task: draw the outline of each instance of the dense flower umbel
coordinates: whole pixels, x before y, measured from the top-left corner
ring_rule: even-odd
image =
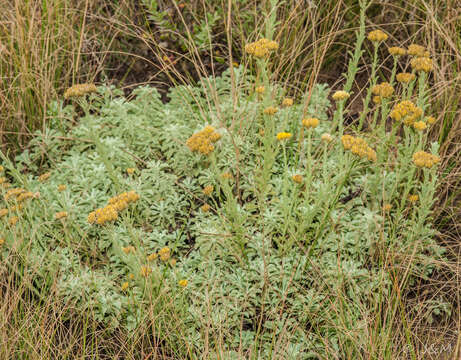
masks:
[[[296,183],[301,184],[303,182],[303,178],[302,175],[298,174],[296,174],[292,176],[292,180]]]
[[[257,88],[256,86],[255,92],[259,94],[263,94],[265,91],[265,87],[263,86],[258,86]]]
[[[278,44],[277,42],[268,40],[268,39],[263,38],[255,42],[251,43],[250,43],[245,46],[245,51],[249,54],[254,56],[258,58],[262,58],[268,56],[270,52],[270,51],[279,49],[278,48]]]
[[[52,173],[48,172],[46,173],[45,173],[39,176],[38,179],[40,182],[44,182],[44,181],[48,180],[51,175],[51,174]]]
[[[58,191],[61,192],[66,190],[67,188],[67,186],[63,184],[59,184],[61,185],[58,185]]]
[[[332,95],[332,97],[334,101],[340,101],[348,99],[350,96],[350,94],[348,92],[341,90],[337,91]]]
[[[387,82],[383,82],[381,83],[373,86],[372,91],[373,94],[380,97],[381,98],[388,98],[392,96],[394,92],[394,88]]]
[[[211,185],[208,185],[204,187],[202,191],[203,191],[203,192],[206,196],[210,196],[212,193],[214,189],[215,188]]]
[[[416,78],[415,74],[409,73],[403,72],[405,73],[400,73],[396,75],[396,80],[401,83],[408,83],[412,81]]]
[[[129,191],[131,192],[126,192],[114,197],[109,199],[109,204],[102,208],[97,209],[89,214],[87,219],[88,223],[102,225],[108,222],[114,221],[118,219],[118,212],[123,210],[127,208],[129,204],[135,202],[139,199],[139,195],[133,191]]]
[[[4,197],[5,201],[7,201],[11,199],[11,198],[16,199],[17,199],[17,197],[26,192],[26,190],[22,188],[14,188],[9,190],[8,190]]]
[[[378,30],[371,31],[368,35],[368,39],[373,42],[381,42],[387,40],[388,36],[387,34],[382,31],[378,29]]]
[[[417,130],[421,131],[427,128],[427,126],[425,122],[421,121],[417,121],[413,123],[413,127]]]
[[[178,282],[179,286],[184,287],[186,287],[188,285],[188,281],[187,279],[183,279]]]
[[[418,201],[419,200],[419,196],[417,194],[413,194],[408,197],[408,198],[410,202],[414,203]]]
[[[412,56],[419,57],[429,57],[429,53],[426,49],[426,48],[420,45],[415,44],[411,44],[408,48],[407,53]]]
[[[94,93],[97,92],[97,87],[93,84],[83,83],[85,84],[78,84],[71,87],[66,90],[64,94],[64,98],[67,99],[71,97],[80,97],[90,93]]]
[[[201,210],[204,212],[208,212],[211,208],[212,207],[208,204],[205,204],[201,206]]]
[[[159,250],[158,254],[160,258],[160,260],[165,262],[166,261],[170,258],[171,254],[169,247],[163,247],[163,248]]]
[[[264,112],[264,114],[270,115],[274,115],[278,112],[278,108],[276,107],[270,106],[266,108],[265,108],[263,112]]]
[[[281,132],[276,135],[277,140],[281,141],[283,140],[287,140],[291,138],[292,136],[292,134],[287,132]]]
[[[354,137],[350,135],[343,135],[341,139],[343,146],[346,150],[350,150],[353,154],[357,155],[362,158],[366,157],[371,161],[376,161],[377,159],[376,152],[370,147],[368,145],[364,139],[358,137]]]
[[[292,98],[284,98],[282,102],[282,106],[287,107],[288,107],[292,106],[294,102]]]
[[[423,167],[430,168],[434,165],[438,163],[441,159],[437,156],[423,151],[419,151],[415,153],[414,154],[412,158],[414,163],[417,167]]]
[[[68,214],[66,211],[60,211],[62,212],[57,212],[54,217],[55,217],[56,220],[67,218]]]
[[[391,118],[397,121],[402,121],[406,125],[411,126],[422,116],[423,112],[422,110],[409,100],[405,100],[397,104],[396,104],[390,114]]]
[[[427,123],[430,124],[434,124],[436,122],[436,118],[432,116],[428,116],[426,119]]]
[[[313,128],[317,127],[319,123],[319,119],[315,118],[306,118],[302,120],[302,124],[307,128]]]
[[[416,57],[411,60],[411,67],[416,71],[430,72],[433,68],[433,63],[431,59],[427,57]]]
[[[187,140],[186,144],[192,152],[198,152],[202,154],[207,155],[211,153],[214,149],[214,143],[218,141],[222,136],[217,132],[213,126],[207,126],[202,130],[194,134]]]
[[[402,56],[406,55],[407,51],[403,48],[399,47],[389,47],[388,49],[389,53],[393,56]]]

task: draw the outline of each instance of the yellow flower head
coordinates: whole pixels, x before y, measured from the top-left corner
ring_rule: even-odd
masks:
[[[147,278],[150,274],[151,274],[152,270],[149,266],[141,266],[140,273],[140,275]]]
[[[389,53],[393,56],[402,56],[406,55],[407,51],[403,48],[399,47],[389,47],[388,49]]]
[[[348,92],[341,90],[337,91],[332,95],[333,100],[337,102],[340,101],[347,100],[350,96],[350,94]]]
[[[122,291],[126,291],[129,287],[129,283],[127,282],[123,282],[121,286]]]
[[[408,83],[414,80],[416,76],[414,75],[416,74],[409,73],[403,72],[405,73],[400,73],[396,75],[396,80],[401,83]]]
[[[419,151],[415,153],[414,153],[412,158],[414,163],[417,167],[424,168],[422,167],[430,168],[434,165],[438,163],[441,159],[437,156],[423,151]]]
[[[388,36],[387,34],[382,31],[378,29],[378,30],[371,31],[368,35],[368,39],[373,42],[381,42],[387,40]]]
[[[372,91],[373,94],[382,98],[388,98],[392,96],[394,92],[394,88],[387,82],[383,82],[381,83],[373,86]]]
[[[188,281],[187,279],[183,279],[178,282],[179,286],[184,287],[186,287],[188,285]]]
[[[4,184],[7,180],[6,177],[0,177],[0,184]]]
[[[130,175],[134,174],[136,169],[134,168],[128,168],[127,167],[126,172]]]
[[[416,57],[411,60],[411,67],[416,71],[430,72],[433,68],[433,63],[431,59],[427,57]]]
[[[418,201],[419,200],[419,196],[417,194],[413,194],[408,197],[408,198],[410,202],[414,203]]]
[[[423,111],[413,103],[409,100],[405,100],[395,105],[390,114],[391,118],[397,121],[402,121],[406,125],[411,126],[423,115]]]
[[[375,104],[381,104],[382,100],[383,99],[379,96],[373,96],[373,99],[372,99]]]
[[[390,211],[392,207],[392,204],[388,203],[387,203],[383,205],[383,210],[386,212]]]
[[[19,221],[19,217],[18,216],[14,216],[10,218],[9,218],[8,222],[10,226],[15,226],[18,221]]]
[[[364,139],[358,137],[354,137],[350,135],[343,135],[341,139],[343,146],[345,150],[350,150],[353,154],[357,155],[361,158],[366,158],[370,161],[376,162],[377,158],[376,152],[368,145]]]
[[[426,119],[427,123],[432,125],[433,124],[436,122],[436,118],[432,116],[428,116]]]
[[[163,248],[159,250],[158,254],[160,258],[160,260],[165,262],[166,261],[170,258],[171,254],[169,247],[163,247]]]
[[[4,170],[4,168],[1,164],[0,166],[0,172],[3,172]]]
[[[319,119],[315,118],[306,118],[302,120],[302,124],[307,128],[313,128],[317,127],[319,123]]]
[[[294,102],[292,98],[284,98],[282,102],[282,106],[287,107],[288,107],[292,106]]]
[[[207,126],[202,130],[194,134],[187,140],[186,144],[192,152],[198,152],[202,154],[207,155],[211,153],[214,149],[213,143],[217,142],[221,137],[219,133],[215,131],[215,128],[211,126]]]
[[[68,215],[69,214],[65,211],[61,211],[63,212],[57,212],[54,217],[55,217],[56,220],[63,219],[67,217]]]
[[[328,143],[330,143],[333,139],[333,138],[329,133],[325,133],[321,135],[321,141]]]
[[[270,52],[270,51],[277,50],[278,48],[278,44],[277,42],[268,40],[263,38],[255,42],[247,44],[245,47],[245,51],[249,54],[254,56],[258,58],[262,58],[268,56]]]
[[[287,132],[281,132],[276,135],[277,140],[281,141],[283,140],[287,140],[291,138],[292,136],[292,134]]]
[[[3,246],[5,242],[5,239],[4,238],[0,238],[0,246]]]
[[[211,185],[208,185],[204,187],[202,191],[203,191],[203,192],[206,196],[210,196],[212,193],[214,189],[215,188]]]
[[[43,182],[47,180],[51,175],[51,174],[52,173],[49,172],[45,173],[39,176],[38,179],[41,182]]]
[[[417,57],[429,57],[429,53],[426,49],[426,48],[420,45],[415,44],[411,44],[408,48],[407,52],[408,52],[409,55]]]
[[[204,212],[208,212],[211,208],[212,207],[208,204],[203,204],[205,205],[202,205],[200,209]]]
[[[130,273],[128,276],[130,280],[134,280],[135,276],[134,274]]]
[[[221,174],[221,176],[223,179],[227,179],[229,180],[233,179],[233,177],[232,173],[228,172],[225,172]]]
[[[255,92],[259,94],[263,94],[265,91],[265,87],[263,86],[258,86],[257,88],[256,86]]]
[[[21,202],[23,201],[34,197],[34,193],[27,191],[28,192],[24,192],[18,195],[16,199],[17,202]]]
[[[128,246],[126,247],[122,247],[122,251],[126,254],[133,253],[135,253],[136,250],[135,249],[133,246]]]
[[[157,253],[153,253],[151,254],[147,257],[148,261],[153,261],[157,259],[158,258],[158,254]]]
[[[66,190],[67,188],[67,186],[63,184],[59,184],[61,185],[58,185],[58,191],[61,192]]]
[[[84,84],[78,84],[71,87],[66,90],[64,94],[64,98],[67,99],[71,97],[80,97],[90,93],[94,93],[97,92],[97,88],[94,84],[90,84],[86,83]]]
[[[417,130],[421,131],[427,128],[427,126],[425,122],[421,121],[417,121],[413,123],[413,127]]]
[[[298,174],[296,174],[292,176],[292,180],[296,183],[301,184],[303,182],[303,178],[302,175]]]
[[[278,112],[278,108],[276,107],[270,106],[266,108],[265,108],[263,112],[264,114],[269,115],[273,115],[277,113]]]

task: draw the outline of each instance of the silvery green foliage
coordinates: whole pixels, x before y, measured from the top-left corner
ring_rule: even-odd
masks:
[[[298,140],[302,115],[319,117],[320,125],[311,132],[312,158],[306,155],[307,139],[276,145],[266,193],[261,192],[261,162],[267,150],[261,146],[261,103],[250,94],[250,79],[239,67],[234,74],[239,87],[236,100],[231,98],[231,79],[228,72],[221,77],[201,79],[201,87],[179,86],[170,90],[168,103],[163,104],[156,89],[143,86],[135,90],[130,102],[114,87],[104,87],[87,101],[89,111],[77,119],[74,107],[55,103],[50,107],[53,127],[36,136],[28,150],[16,157],[15,167],[21,173],[14,173],[11,165],[4,164],[15,185],[40,193],[40,199],[31,199],[17,227],[30,243],[18,247],[16,232],[1,223],[7,239],[1,255],[7,259],[11,249],[21,252],[25,267],[30,269],[45,293],[56,280],[62,300],[84,313],[91,311],[99,322],[132,330],[143,325],[152,311],[156,318],[157,331],[165,331],[169,347],[186,340],[194,353],[201,354],[207,332],[207,341],[222,346],[229,355],[252,348],[263,358],[316,358],[325,348],[340,353],[340,345],[347,340],[344,318],[356,332],[377,302],[389,292],[391,282],[389,270],[380,261],[384,250],[390,248],[403,254],[412,253],[418,260],[411,268],[411,281],[429,276],[434,268],[434,259],[443,256],[443,248],[437,247],[430,221],[420,224],[423,235],[416,240],[411,233],[418,219],[407,215],[397,224],[385,220],[378,194],[392,189],[397,175],[392,171],[383,177],[368,164],[354,160],[343,152],[338,139],[328,147],[320,141],[320,135],[330,129],[327,113],[329,88],[316,84],[311,94],[292,107],[281,109],[276,116],[277,132],[290,130]],[[117,194],[117,188],[103,159],[109,159],[121,191],[135,190],[142,198],[122,212],[116,222],[103,227],[87,224],[87,215]],[[188,138],[208,124],[213,125],[222,136],[210,158],[191,152],[185,144]],[[175,266],[157,261],[148,263],[146,257],[167,245],[178,262]],[[305,178],[310,161],[315,171],[308,188],[295,184],[290,177],[301,172]],[[146,279],[140,276],[140,267],[150,263],[153,273]],[[210,199],[203,196],[202,187],[211,184],[215,189]],[[47,169],[53,173],[47,182],[41,183],[36,178]],[[70,214],[64,222],[53,220],[57,211],[66,211]],[[361,187],[360,194],[343,203],[339,200]],[[103,155],[90,139],[95,135],[104,149]],[[125,246],[135,246],[136,253],[126,254],[120,249]],[[233,173],[234,180],[222,181],[221,172]],[[179,279],[189,279],[188,286],[184,290],[177,285]],[[128,167],[137,167],[137,172],[131,177],[125,172]],[[207,201],[212,211],[204,212],[199,209]],[[130,281],[129,290],[121,291],[121,283]],[[57,192],[58,184],[65,184],[68,190]],[[429,217],[430,203],[420,216]]]

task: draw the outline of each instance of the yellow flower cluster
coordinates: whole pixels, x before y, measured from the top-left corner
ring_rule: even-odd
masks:
[[[396,75],[396,80],[401,83],[408,83],[412,81],[416,78],[415,74],[409,73],[403,72],[405,73],[400,73]]]
[[[383,210],[386,212],[389,212],[391,210],[392,206],[393,205],[389,203],[385,203],[383,206]]]
[[[319,123],[319,119],[315,118],[306,118],[302,120],[302,124],[307,128],[313,128],[317,127]]]
[[[131,175],[134,174],[136,169],[134,168],[127,168],[126,170],[127,174]]]
[[[89,214],[87,219],[88,223],[93,224],[103,225],[107,222],[114,221],[118,219],[118,212],[123,210],[127,208],[129,204],[135,202],[139,199],[139,195],[133,191],[129,191],[121,194],[115,197],[109,199],[109,204],[102,208],[97,209]]]
[[[150,274],[151,274],[152,270],[149,266],[141,266],[140,273],[140,275],[147,278]]]
[[[406,125],[411,126],[422,116],[423,112],[422,110],[409,100],[405,100],[395,105],[390,114],[391,118],[397,121],[402,121]]]
[[[350,94],[348,92],[341,90],[337,91],[332,95],[332,97],[334,101],[340,101],[348,99],[350,96]]]
[[[250,43],[245,46],[245,51],[249,54],[254,56],[258,58],[262,58],[267,56],[268,54],[269,56],[270,51],[279,49],[278,48],[278,44],[277,42],[268,40],[268,39],[263,38],[255,42],[251,43]]]
[[[257,88],[256,86],[255,92],[259,94],[263,94],[265,91],[265,87],[263,86],[258,86]]]
[[[270,106],[266,108],[265,108],[263,112],[264,114],[269,115],[271,116],[276,114],[278,112],[278,108],[276,107]]]
[[[211,153],[214,149],[214,143],[218,141],[222,137],[219,133],[215,131],[216,129],[212,126],[207,126],[202,130],[194,134],[187,140],[186,144],[192,152],[196,151],[202,154],[207,155]]]
[[[411,60],[411,67],[416,71],[430,72],[433,68],[433,64],[432,59],[431,59],[427,57],[416,57]]]
[[[294,102],[292,98],[284,98],[282,102],[282,106],[287,107],[288,107],[292,106]]]
[[[408,48],[407,53],[412,56],[419,57],[429,57],[430,54],[429,53],[426,49],[426,48],[420,45],[415,44],[411,44]]]
[[[302,175],[298,174],[296,174],[292,176],[292,180],[296,183],[301,184],[303,182],[303,178]]]
[[[51,175],[51,174],[52,173],[48,172],[46,173],[45,173],[39,176],[38,179],[40,182],[44,182],[44,181],[48,180]]]
[[[389,53],[393,56],[402,56],[406,55],[407,51],[403,48],[399,47],[389,47],[388,49]]]
[[[441,159],[437,156],[423,151],[419,151],[415,153],[414,154],[412,158],[414,163],[417,167],[423,167],[430,168],[435,164],[437,164],[440,160]]]
[[[159,250],[158,254],[160,258],[160,260],[165,262],[166,261],[170,258],[171,254],[170,248],[168,247],[163,247],[163,248]]]
[[[67,186],[63,184],[59,184],[61,185],[58,185],[58,191],[61,192],[66,190],[67,188]]]
[[[7,180],[6,177],[0,177],[0,184],[4,184]]]
[[[436,122],[436,118],[432,116],[428,116],[426,119],[427,123],[430,124],[434,124]]]
[[[413,127],[417,130],[421,131],[427,128],[427,126],[425,122],[421,121],[417,121],[413,123]]]
[[[232,173],[228,172],[225,172],[221,174],[221,177],[224,179],[232,180],[233,178],[233,177]]]
[[[136,251],[134,247],[135,246],[126,246],[128,247],[123,247],[121,248],[124,253],[128,255],[128,254],[133,253],[137,252]]]
[[[19,217],[18,216],[15,216],[11,217],[8,221],[9,225],[11,226],[15,226],[18,221],[19,221]]]
[[[57,212],[54,217],[55,217],[56,220],[63,219],[67,217],[68,215],[69,214],[65,211],[60,211],[62,212]]]
[[[210,196],[212,193],[214,189],[215,188],[211,185],[208,185],[204,187],[202,191],[203,191],[203,192],[206,196]]]
[[[201,210],[204,212],[208,212],[211,208],[212,207],[208,204],[205,204],[201,206]]]
[[[368,40],[372,41],[373,42],[381,42],[387,40],[388,36],[387,34],[382,31],[378,29],[378,30],[371,31],[368,35]]]
[[[419,196],[416,194],[412,194],[414,195],[410,195],[408,198],[410,202],[414,203],[418,201],[419,200]]]
[[[184,287],[186,287],[188,285],[188,281],[187,279],[183,279],[178,282],[179,286]]]
[[[39,193],[35,194],[22,188],[15,188],[8,190],[4,197],[5,201],[10,201],[8,200],[13,199],[19,203],[31,198],[38,197],[38,194]]]
[[[123,282],[121,287],[122,291],[126,291],[129,287],[129,282]]]
[[[373,86],[372,91],[373,94],[380,97],[381,98],[388,98],[392,96],[394,92],[394,88],[387,82],[383,82],[381,83]]]
[[[85,84],[78,84],[71,87],[66,90],[64,94],[64,98],[67,99],[71,97],[80,97],[90,93],[94,93],[97,92],[97,87],[93,84],[83,83]]]
[[[346,150],[350,150],[353,154],[357,155],[362,158],[366,157],[371,161],[376,161],[377,159],[376,152],[370,147],[368,145],[364,139],[358,137],[354,137],[350,135],[343,135],[341,139],[343,146]]]
[[[292,134],[287,132],[281,132],[276,135],[277,140],[281,141],[283,140],[287,140],[291,138],[292,136]]]

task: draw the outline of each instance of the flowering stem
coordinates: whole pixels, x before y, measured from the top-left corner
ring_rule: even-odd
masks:
[[[373,87],[376,83],[376,71],[378,60],[378,51],[379,43],[374,41],[374,45],[373,60],[371,74],[371,81],[370,86],[367,90],[367,92],[363,105],[363,109],[359,119],[359,124],[358,129],[362,129],[363,123],[366,116],[368,112],[369,103],[371,99],[372,89]]]

